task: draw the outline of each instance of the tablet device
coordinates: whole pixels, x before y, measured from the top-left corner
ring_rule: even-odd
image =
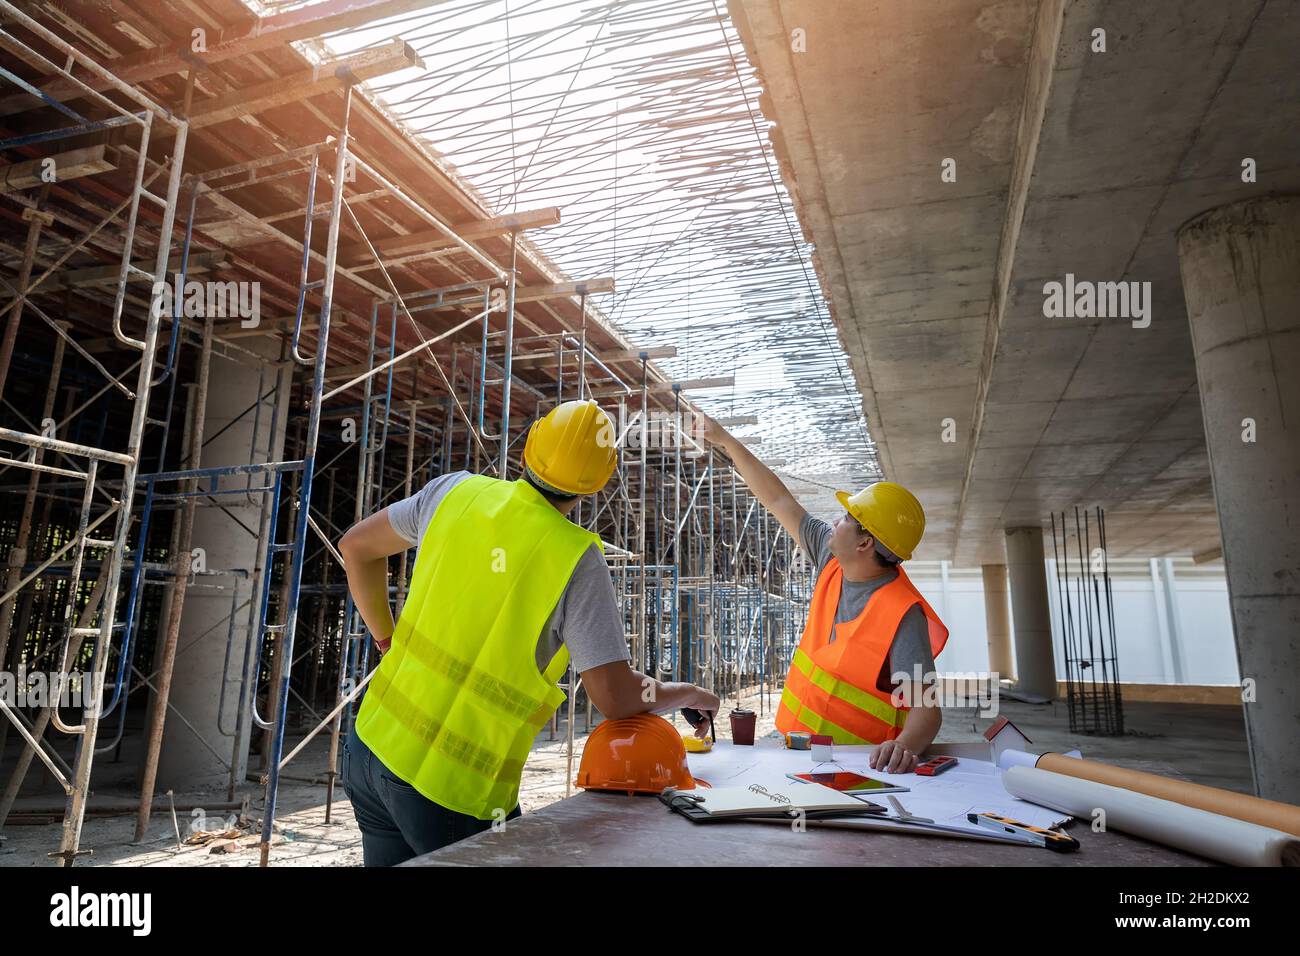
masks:
[[[832,772],[815,772],[788,774],[788,777],[804,782],[820,784],[840,792],[856,795],[869,793],[878,794],[897,792],[908,792],[908,788],[845,771],[836,771]]]

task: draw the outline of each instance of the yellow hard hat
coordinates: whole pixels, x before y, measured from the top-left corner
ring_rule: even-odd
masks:
[[[591,494],[604,488],[617,464],[616,434],[612,419],[593,401],[574,400],[560,404],[532,426],[528,434],[524,452],[524,464],[530,474],[546,490],[569,495]]]
[[[836,498],[852,517],[882,545],[898,558],[904,560],[910,559],[915,548],[921,540],[925,527],[925,517],[923,509],[916,497],[904,487],[894,482],[879,481],[852,495],[842,491],[836,491]]]

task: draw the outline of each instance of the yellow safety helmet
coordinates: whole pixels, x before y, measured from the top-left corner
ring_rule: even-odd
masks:
[[[524,451],[524,463],[528,472],[544,490],[570,495],[586,495],[601,490],[609,480],[617,464],[616,433],[612,419],[593,401],[574,400],[562,403],[530,427]]]
[[[842,491],[836,491],[836,498],[854,519],[882,545],[901,560],[910,559],[915,548],[921,540],[925,529],[925,516],[922,506],[914,495],[901,485],[887,481],[879,481],[852,495]]]

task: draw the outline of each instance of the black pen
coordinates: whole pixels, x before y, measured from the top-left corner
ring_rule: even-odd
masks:
[[[687,707],[681,709],[682,715],[692,727],[698,729],[700,722],[706,719],[709,721],[710,729],[710,735],[712,742],[716,743],[716,734],[713,716],[711,713],[707,714],[694,708]]]

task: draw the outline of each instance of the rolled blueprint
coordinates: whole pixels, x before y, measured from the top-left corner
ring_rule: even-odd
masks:
[[[1015,766],[1035,767],[1042,756],[1029,752],[1009,749],[1004,751],[998,756],[997,764],[999,768],[1005,771]]]
[[[1090,821],[1098,808],[1105,811],[1105,826],[1232,865],[1245,866],[1300,866],[1300,840],[1288,833],[1140,793],[1040,769],[1019,766],[1010,768],[1002,775],[1006,791],[1025,800]]]
[[[1042,755],[1034,765],[1039,769],[1084,779],[1140,793],[1282,831],[1300,838],[1300,807],[1248,795],[1094,761],[1074,758],[1061,754],[1050,753]]]

